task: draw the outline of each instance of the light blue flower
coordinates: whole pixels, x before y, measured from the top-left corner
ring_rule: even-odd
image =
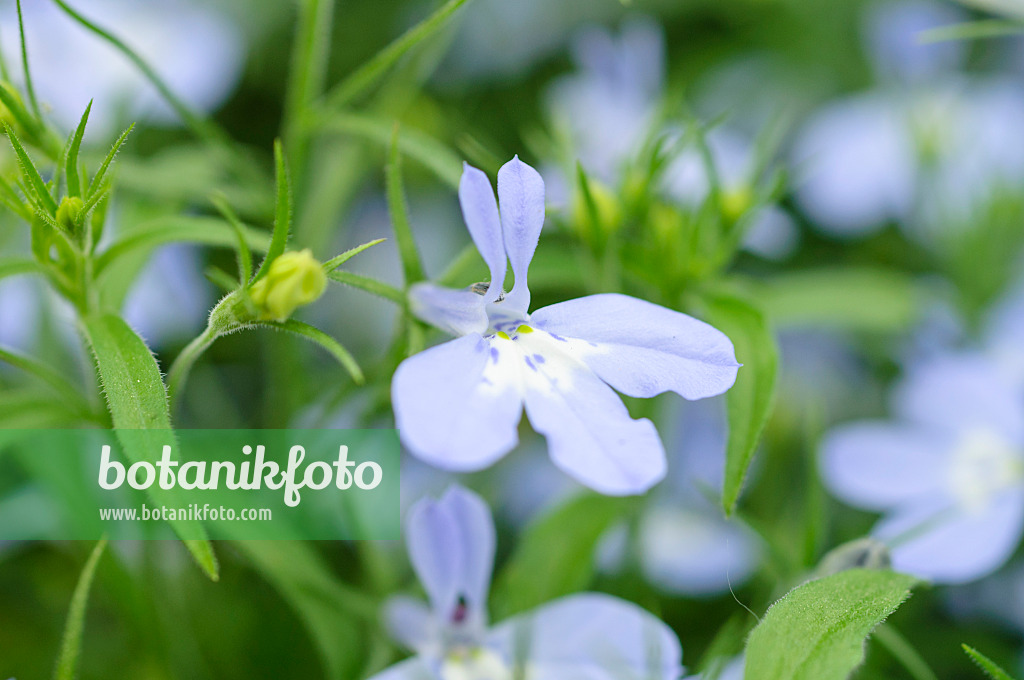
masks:
[[[680,677],[682,653],[677,636],[662,622],[636,605],[605,594],[586,593],[565,597],[492,627],[488,626],[486,606],[495,552],[495,531],[490,512],[481,498],[459,486],[451,486],[440,500],[424,498],[413,507],[407,519],[407,543],[411,561],[428,595],[429,605],[405,596],[391,599],[385,617],[395,637],[418,655],[374,676],[371,680],[512,680],[514,670],[520,667],[526,680],[564,680],[571,678],[602,680],[635,677],[670,680]]]
[[[871,421],[842,426],[829,433],[822,445],[822,474],[833,494],[856,506],[885,514],[872,534],[892,547],[893,568],[944,583],[966,583],[991,573],[1008,560],[1020,542],[1024,526],[1024,390],[983,354],[956,354],[934,359],[912,369],[895,394],[897,421]]]
[[[103,136],[117,133],[119,127],[140,118],[166,124],[178,122],[178,116],[123,54],[67,16],[54,2],[22,2],[27,43],[34,81],[40,101],[47,106],[56,122],[64,129],[74,129],[90,100],[95,100],[90,116],[89,134]],[[69,4],[88,19],[122,37],[130,47],[137,51],[187,104],[205,113],[212,110],[225,100],[242,73],[243,47],[240,32],[208,3],[199,3],[188,0],[151,0],[143,3],[130,0],[79,0]],[[15,1],[0,0],[0,41],[8,64],[21,64]],[[20,68],[13,68],[12,75],[20,75]]]
[[[1024,141],[1014,132],[1024,113],[1024,90],[1014,77],[997,76],[969,77],[958,70],[961,49],[956,46],[927,46],[918,39],[921,31],[954,23],[957,13],[950,8],[919,0],[901,3],[886,3],[870,17],[867,41],[884,85],[827,103],[808,118],[793,143],[793,163],[803,175],[796,187],[796,200],[819,228],[833,237],[854,238],[876,232],[890,222],[897,222],[914,237],[931,242],[935,233],[969,226],[998,190],[1017,187],[1024,179]]]
[[[607,494],[642,494],[665,475],[665,456],[659,436],[649,419],[633,420],[615,391],[644,399],[671,390],[690,400],[719,395],[733,385],[738,368],[731,341],[718,330],[687,315],[621,294],[599,294],[566,301],[529,313],[530,295],[526,276],[544,221],[544,182],[534,169],[515,158],[501,168],[497,177],[501,214],[486,174],[466,164],[458,193],[469,232],[490,270],[490,283],[457,291],[424,282],[410,290],[412,309],[421,318],[459,337],[407,359],[397,368],[392,385],[392,399],[398,428],[409,451],[435,466],[456,471],[480,470],[492,464],[518,444],[517,428],[524,406],[534,429],[547,437],[550,454],[556,465],[585,485]],[[516,279],[511,292],[502,292],[508,259]]]
[[[628,566],[628,560],[635,559],[646,580],[665,592],[698,597],[714,595],[743,584],[753,573],[759,562],[761,547],[757,535],[737,519],[726,519],[714,497],[723,477],[727,426],[723,399],[708,399],[700,402],[680,404],[686,408],[672,408],[664,432],[671,453],[668,478],[653,494],[637,521],[632,543],[625,524],[615,527],[602,541],[599,551],[599,566],[605,571],[616,573]]]

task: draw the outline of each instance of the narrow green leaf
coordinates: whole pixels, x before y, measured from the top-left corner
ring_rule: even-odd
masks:
[[[324,268],[325,272],[330,273],[355,256],[372,247],[386,241],[383,237],[357,246],[344,252],[324,263]]]
[[[299,4],[299,15],[294,43],[284,111],[284,135],[290,146],[302,143],[298,137],[301,133],[303,120],[310,104],[322,92],[329,59],[334,0],[302,0]]]
[[[918,37],[918,41],[923,44],[929,44],[943,42],[977,40],[1000,37],[1024,33],[1024,23],[1019,19],[1013,20],[984,19],[980,20],[962,22],[946,26],[935,27],[921,32]]]
[[[50,216],[56,215],[57,206],[39,172],[31,160],[21,143],[12,127],[4,120],[3,126],[6,133],[18,158],[24,176],[31,191],[27,194],[35,197]]]
[[[420,42],[438,31],[447,21],[467,0],[450,0],[431,15],[407,31],[334,87],[327,96],[327,105],[330,110],[337,112],[376,83],[390,67],[394,65],[403,55]]]
[[[979,668],[985,672],[992,680],[1014,680],[1008,673],[986,656],[977,650],[963,643],[962,647],[965,652]]]
[[[401,170],[401,155],[398,140],[399,127],[396,123],[392,133],[388,162],[386,166],[386,186],[389,211],[403,268],[404,280],[406,288],[425,278],[421,259],[413,236],[403,189]]]
[[[17,8],[21,53],[23,68],[23,72],[26,90],[37,119],[42,119],[41,110],[35,93],[28,55],[27,43],[25,34],[21,0],[17,0]]]
[[[99,190],[102,182],[114,158],[134,128],[134,122],[125,130],[115,142],[105,158],[96,174],[91,181],[85,195],[91,198],[95,192]]]
[[[1018,19],[1024,20],[1024,2],[1021,0],[960,0],[961,4]]]
[[[735,348],[737,359],[743,365],[739,370],[735,385],[726,393],[727,412],[729,427],[726,454],[726,466],[723,486],[722,503],[726,514],[731,514],[735,508],[750,464],[773,405],[778,367],[778,350],[776,340],[765,317],[759,309],[749,302],[737,297],[721,295],[706,299],[710,322],[729,337]]]
[[[334,281],[357,288],[378,296],[392,301],[400,305],[404,305],[406,300],[405,294],[400,290],[386,283],[367,277],[349,272],[336,270],[328,273],[328,278]]]
[[[36,273],[41,274],[45,271],[39,263],[29,258],[13,257],[0,257],[0,279],[11,276]]]
[[[171,243],[188,242],[214,246],[231,247],[238,241],[234,230],[221,219],[206,217],[170,216],[153,220],[128,233],[113,243],[96,258],[94,269],[97,275],[101,274],[120,258],[138,251]],[[248,227],[244,227],[245,240],[253,250],[266,252],[269,246],[269,239],[265,232]]]
[[[224,292],[232,292],[239,288],[240,282],[223,270],[215,266],[210,266],[205,269],[204,274],[207,279],[214,284],[224,290]]]
[[[271,263],[285,251],[290,232],[292,213],[292,199],[289,172],[280,140],[275,140],[274,149],[276,176],[276,197],[275,220],[271,241],[265,258],[255,276],[254,281],[258,280],[266,275]]]
[[[59,395],[73,411],[86,418],[91,418],[95,416],[94,409],[82,395],[79,388],[66,379],[62,374],[44,363],[26,355],[0,347],[0,362],[4,362],[34,376],[47,385]]]
[[[891,571],[852,569],[799,586],[773,605],[748,639],[744,680],[845,680],[864,659],[864,642],[873,629],[897,609],[910,595],[910,589],[918,582],[913,577]]]
[[[78,157],[85,130],[93,102],[91,99],[74,134],[65,162],[65,171],[69,195],[83,198],[83,196],[78,168]]]
[[[215,206],[224,217],[234,231],[237,239],[237,250],[239,274],[239,279],[242,285],[246,286],[252,277],[252,255],[246,240],[244,226],[226,201],[221,196],[214,196],[212,200]]]
[[[352,355],[339,343],[333,338],[317,328],[293,319],[289,319],[283,322],[271,321],[262,321],[257,324],[286,331],[303,337],[310,340],[319,345],[335,357],[350,374],[354,382],[362,385],[365,381],[365,376]]]
[[[32,132],[38,132],[39,128],[39,123],[24,106],[17,95],[4,84],[0,84],[0,101],[12,115],[16,123],[24,130]]]
[[[85,564],[73,593],[54,676],[55,680],[75,680],[83,635],[86,611],[89,595],[96,570],[107,543],[106,538],[102,538],[95,546]]]
[[[600,539],[615,522],[623,518],[623,510],[630,507],[631,500],[590,494],[586,494],[572,500],[541,519],[526,529],[514,553],[496,581],[493,600],[496,618],[500,619],[522,612],[559,597],[583,590],[590,584],[594,569],[594,553]]]
[[[433,173],[440,180],[453,188],[458,188],[462,170],[462,160],[446,145],[423,132],[410,127],[403,127],[399,133],[398,145],[402,153],[411,158]],[[351,135],[376,143],[386,150],[389,146],[395,122],[389,122],[373,116],[354,113],[334,114],[323,122],[322,129],[327,132],[334,131]]]
[[[111,314],[102,314],[85,318],[83,324],[89,344],[93,351],[115,430],[153,430],[167,432],[172,430],[168,406],[167,394],[158,365],[144,341],[118,316]],[[147,442],[141,435],[122,439],[126,454],[134,461],[144,460],[155,465],[165,436],[154,431],[153,442]],[[210,542],[205,539],[187,539],[183,537],[183,541],[199,565],[213,581],[218,579],[218,565]],[[181,535],[203,536],[205,532],[201,524],[178,520],[170,525]]]
[[[365,637],[369,631],[379,630],[377,617],[380,606],[361,590],[348,587],[335,576],[309,543],[274,541],[244,541],[233,544],[252,562],[257,573],[276,589],[301,620],[313,641],[325,667],[325,676],[329,678],[356,677],[360,664],[360,655],[365,653]]]
[[[831,267],[782,274],[771,279],[759,293],[758,298],[763,310],[779,326],[811,325],[832,327],[842,330],[877,332],[897,332],[908,329],[917,318],[922,305],[920,291],[912,278],[904,273],[886,269],[855,267]]]

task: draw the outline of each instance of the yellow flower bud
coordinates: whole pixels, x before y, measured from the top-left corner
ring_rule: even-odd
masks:
[[[310,250],[284,252],[271,263],[267,274],[253,285],[250,291],[250,298],[260,311],[261,318],[282,321],[290,317],[296,308],[312,303],[320,297],[326,289],[328,281],[321,263],[314,258]]]
[[[754,198],[753,193],[749,187],[745,185],[723,191],[721,197],[721,211],[723,216],[730,222],[736,222],[749,210],[753,203]]]
[[[82,211],[84,207],[84,202],[79,197],[64,197],[59,205],[56,215],[56,220],[59,226],[69,233],[77,233]]]

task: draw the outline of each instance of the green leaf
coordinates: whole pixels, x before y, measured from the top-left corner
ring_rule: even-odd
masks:
[[[232,228],[236,235],[239,275],[239,280],[242,286],[247,286],[252,276],[252,254],[246,241],[245,228],[226,200],[219,196],[213,196],[212,200],[215,206]]]
[[[396,124],[393,130],[388,161],[386,168],[386,186],[389,211],[403,268],[405,288],[424,279],[423,265],[413,236],[403,189],[401,171],[401,156],[398,139],[399,126]]]
[[[61,397],[74,412],[86,419],[96,418],[93,408],[81,394],[79,388],[70,382],[59,372],[40,361],[28,356],[0,347],[0,362],[4,362],[16,367],[34,376],[47,385]]]
[[[357,288],[378,296],[392,301],[399,305],[405,305],[405,295],[402,291],[386,283],[374,279],[349,272],[336,270],[328,273],[328,278],[334,281]]]
[[[406,126],[398,132],[398,145],[401,152],[416,161],[435,175],[440,180],[457,190],[462,172],[462,160],[446,145],[423,132]],[[378,144],[386,150],[390,145],[395,121],[389,122],[376,117],[360,114],[346,113],[333,115],[323,123],[323,129],[328,132],[333,131],[349,134]]]
[[[83,194],[78,169],[78,160],[80,148],[93,102],[90,100],[77,128],[72,139],[65,162],[65,172],[68,190],[68,195],[83,198]]]
[[[979,668],[983,670],[992,680],[1014,680],[1010,675],[986,656],[977,650],[963,643],[962,647],[965,652]]]
[[[24,130],[30,133],[38,132],[39,126],[38,122],[34,119],[16,95],[4,85],[0,84],[0,101],[10,112],[17,124]]]
[[[93,352],[115,430],[153,430],[166,432],[172,430],[168,406],[167,394],[157,362],[142,339],[118,316],[111,314],[101,314],[85,318],[83,324],[89,344]],[[218,579],[218,565],[210,542],[205,539],[185,539],[184,535],[205,536],[202,524],[179,520],[171,523],[199,565],[213,581]],[[165,436],[154,431],[153,441],[148,443],[140,433],[122,440],[126,454],[133,462],[143,460],[155,465]]]
[[[776,340],[763,313],[750,302],[734,296],[718,295],[706,299],[710,322],[729,337],[735,348],[737,359],[743,365],[739,370],[735,385],[726,393],[727,415],[729,426],[726,454],[726,465],[722,496],[722,503],[726,514],[731,514],[735,508],[750,464],[773,405],[778,367],[778,350]]]
[[[145,249],[176,242],[190,242],[213,246],[230,247],[236,244],[237,238],[233,228],[220,219],[207,217],[171,216],[153,220],[126,234],[112,244],[96,258],[94,267],[97,277],[120,258],[141,249]],[[244,226],[245,238],[250,247],[255,250],[265,252],[270,245],[266,233]]]
[[[325,667],[327,678],[355,677],[359,666],[359,656],[366,650],[363,643],[368,631],[378,630],[377,614],[380,605],[365,595],[363,591],[347,587],[336,578],[309,543],[274,541],[244,541],[233,544],[251,560],[257,572],[280,593],[283,598],[299,617],[313,640]]]
[[[2,125],[18,158],[24,178],[28,181],[29,194],[36,199],[45,212],[52,217],[56,214],[57,205],[49,191],[39,172],[25,150],[13,129],[5,120]]]
[[[748,639],[744,680],[845,680],[864,659],[864,642],[873,629],[898,608],[910,596],[910,589],[918,582],[913,577],[889,571],[852,569],[799,586],[773,605]]]
[[[85,564],[73,593],[54,676],[55,680],[75,680],[81,647],[88,598],[97,567],[108,541],[103,537],[95,546]]]
[[[0,279],[10,276],[35,273],[42,274],[46,272],[41,265],[34,260],[13,256],[10,257],[0,257]]]
[[[25,84],[26,90],[37,119],[42,119],[41,110],[35,93],[28,55],[27,42],[25,36],[24,24],[21,0],[17,0],[16,4],[17,8],[21,54]]]
[[[329,335],[314,327],[293,319],[289,319],[283,322],[273,321],[262,321],[257,324],[293,333],[310,340],[319,345],[335,357],[350,374],[354,381],[358,384],[364,384],[365,376],[352,355],[339,343]]]
[[[343,264],[353,257],[368,249],[385,241],[387,239],[381,238],[359,245],[344,252],[324,263],[324,269],[326,273],[331,273]]]
[[[299,142],[303,119],[311,102],[320,94],[323,88],[330,54],[332,20],[334,9],[334,0],[302,0],[299,4],[299,16],[293,48],[291,69],[289,75],[284,111],[284,123],[285,137],[293,151]]]
[[[760,293],[759,300],[766,314],[779,326],[812,325],[816,327],[826,326],[843,330],[877,332],[897,332],[908,329],[917,319],[921,305],[920,291],[912,278],[905,273],[875,268],[834,267],[782,274],[772,278]]]
[[[255,276],[254,282],[265,276],[271,263],[285,251],[291,227],[292,209],[292,199],[289,172],[280,140],[275,140],[274,149],[276,176],[276,187],[275,220],[271,241],[265,258]]]
[[[951,25],[938,27],[923,31],[918,35],[918,41],[923,44],[930,44],[939,42],[976,40],[1014,35],[1024,33],[1024,23],[1019,19],[1014,21],[993,19],[985,19],[958,23]],[[1023,11],[1024,7],[1017,7],[1018,12]]]
[[[95,193],[100,191],[104,179],[108,170],[116,155],[134,128],[134,122],[122,133],[112,146],[97,172],[90,183],[85,195],[92,199]]]
[[[327,105],[330,110],[337,111],[347,105],[354,99],[374,85],[390,67],[394,65],[403,55],[420,42],[438,31],[446,22],[467,0],[450,0],[432,14],[391,43],[362,66],[357,69],[334,87],[327,96]]]
[[[623,517],[623,512],[631,506],[631,500],[590,494],[586,494],[572,500],[536,522],[526,529],[514,553],[496,581],[493,599],[495,618],[500,619],[528,610],[558,597],[584,590],[591,581],[594,569],[594,554],[599,540],[614,523]]]

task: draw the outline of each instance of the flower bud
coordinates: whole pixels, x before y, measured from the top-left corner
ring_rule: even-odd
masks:
[[[735,222],[741,218],[753,205],[754,198],[753,191],[745,184],[740,186],[724,190],[721,195],[720,204],[720,209],[722,214],[728,222]]]
[[[56,220],[59,226],[67,232],[71,234],[77,233],[84,206],[82,199],[77,197],[64,197],[59,205],[56,215]]]
[[[261,318],[282,321],[290,317],[296,308],[312,303],[322,295],[327,286],[327,278],[321,263],[314,258],[310,250],[284,252],[271,263],[267,274],[253,285],[250,291],[250,298],[259,310]]]

